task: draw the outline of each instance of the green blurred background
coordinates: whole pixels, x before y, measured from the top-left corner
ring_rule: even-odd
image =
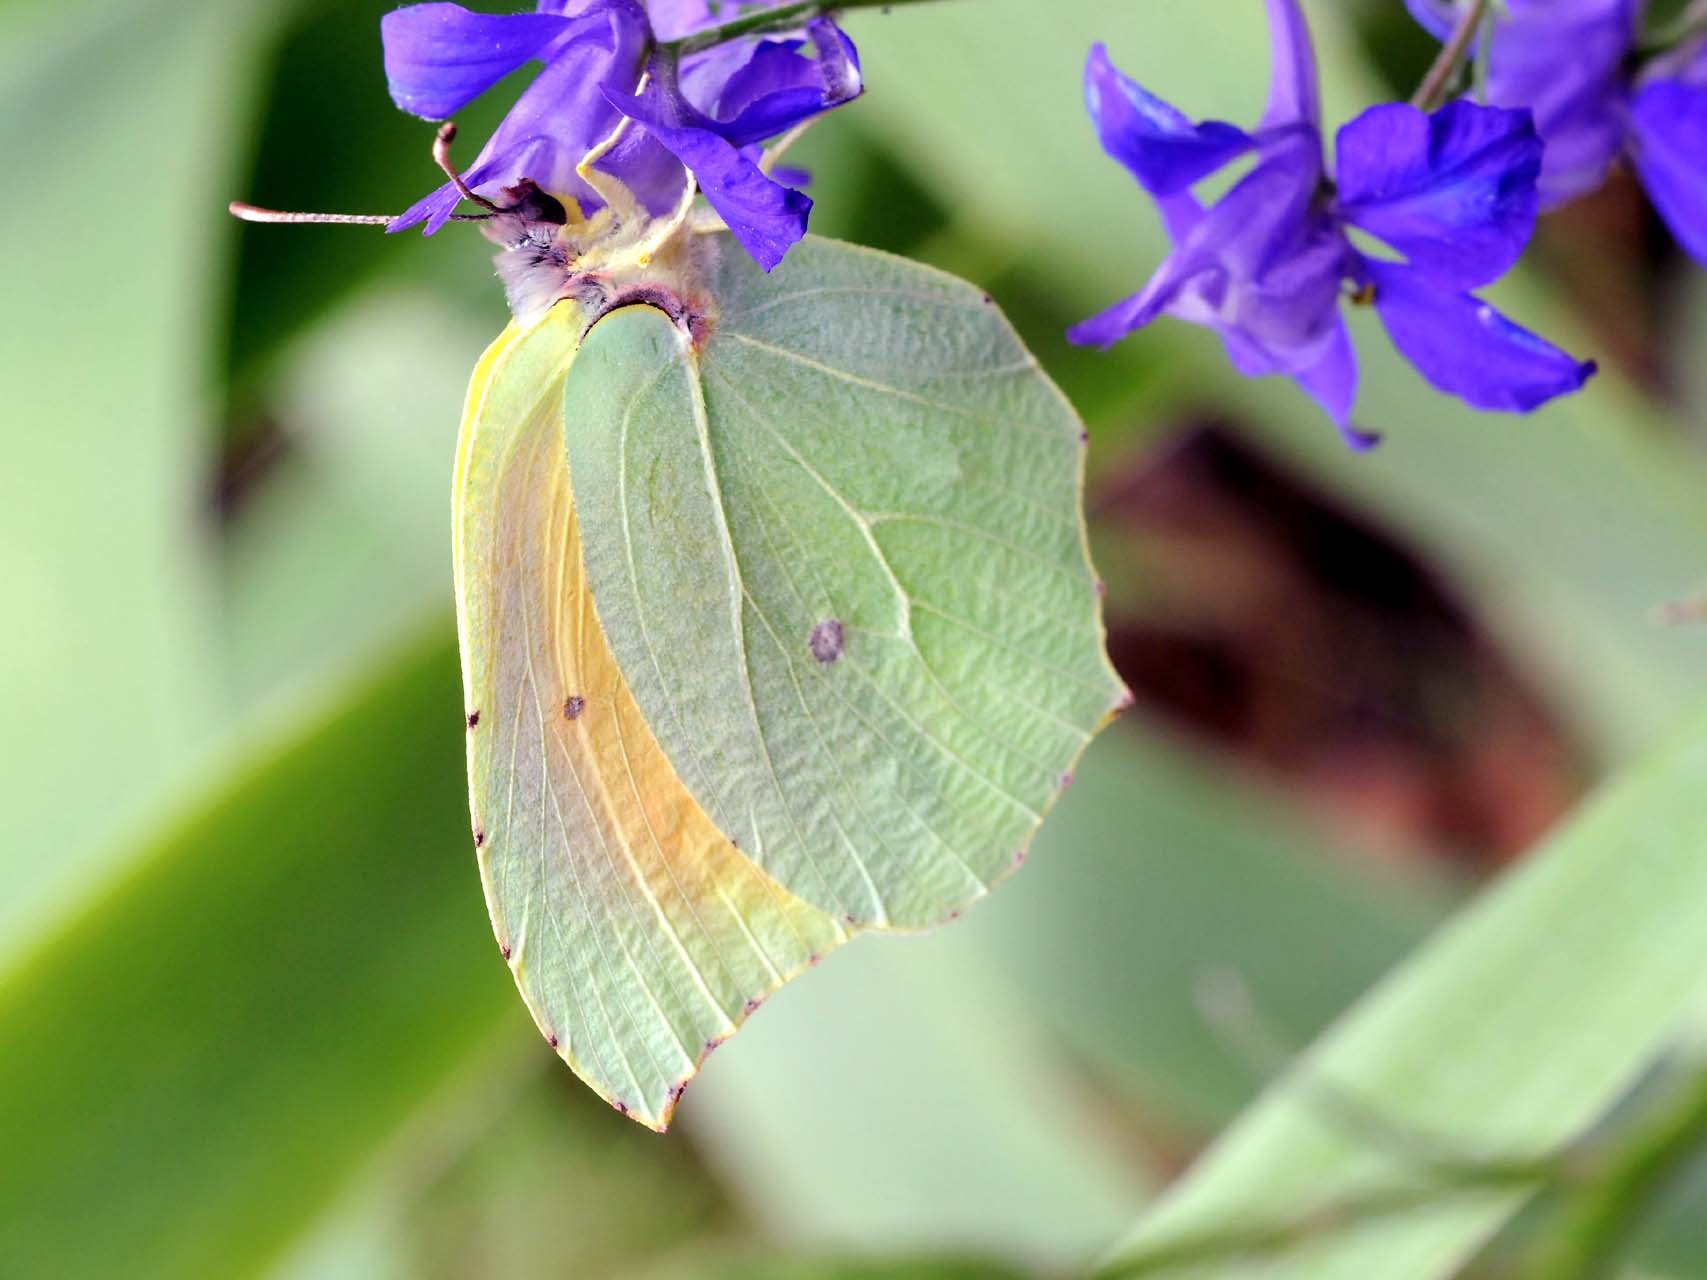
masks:
[[[1497,292],[1515,316],[1604,363],[1592,390],[1529,421],[1475,416],[1428,391],[1365,325],[1363,422],[1388,442],[1355,458],[1289,383],[1238,381],[1210,335],[1164,324],[1103,357],[1067,348],[1062,328],[1136,286],[1163,251],[1147,202],[1098,151],[1079,104],[1079,65],[1093,38],[1138,78],[1194,114],[1251,120],[1266,86],[1265,34],[1255,0],[1192,4],[967,0],[850,17],[869,91],[798,147],[815,176],[813,230],[930,260],[990,288],[1090,423],[1093,546],[1109,585],[1111,646],[1141,705],[1096,745],[1022,875],[960,925],[916,940],[862,940],[789,989],[713,1059],[663,1139],[606,1110],[540,1043],[492,946],[468,841],[450,591],[448,472],[465,378],[506,317],[483,240],[453,228],[431,241],[358,229],[240,227],[223,212],[232,197],[287,208],[394,213],[433,183],[429,128],[390,107],[371,0],[8,0],[0,6],[0,148],[14,176],[0,239],[5,462],[0,467],[0,660],[9,733],[0,801],[0,1275],[992,1276],[1069,1273],[1092,1263],[1266,1080],[1198,1007],[1204,982],[1235,973],[1276,1039],[1300,1048],[1600,779],[1662,734],[1707,680],[1707,638],[1651,616],[1707,582],[1702,276],[1679,259],[1627,181],[1548,221],[1528,269]],[[1314,5],[1332,118],[1413,82],[1432,53],[1393,0]],[[1707,1277],[1707,1171],[1675,1192],[1638,1244],[1645,1276]],[[459,122],[470,141],[496,122],[499,100]]]

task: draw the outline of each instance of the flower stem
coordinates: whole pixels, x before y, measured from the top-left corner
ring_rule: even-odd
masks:
[[[1475,39],[1488,6],[1488,0],[1470,0],[1454,29],[1411,99],[1411,105],[1425,111],[1431,111],[1442,103],[1461,62]]]
[[[1643,1216],[1691,1156],[1707,1142],[1707,1064],[1700,1064],[1676,1092],[1616,1143],[1597,1176],[1583,1182],[1562,1203],[1557,1224],[1548,1231],[1531,1265],[1521,1273],[1526,1280],[1594,1280],[1612,1273],[1619,1254]]]
[[[820,0],[804,0],[746,14],[731,21],[657,46],[659,52],[669,56],[681,56],[746,36],[790,29],[827,12],[877,7],[888,8],[924,0],[841,0],[831,3]]]

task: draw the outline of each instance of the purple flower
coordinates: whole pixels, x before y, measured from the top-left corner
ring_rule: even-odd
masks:
[[[828,18],[808,23],[812,56],[804,39],[740,39],[676,59],[655,47],[717,24],[704,0],[542,0],[533,14],[478,14],[451,3],[422,3],[391,12],[382,20],[385,67],[393,100],[405,110],[428,119],[444,119],[528,62],[544,65],[463,176],[470,188],[491,198],[529,182],[589,214],[604,205],[603,196],[576,171],[582,160],[626,118],[631,122],[616,145],[597,161],[597,170],[621,182],[647,212],[658,215],[677,203],[689,174],[737,239],[768,271],[804,233],[811,200],[765,175],[759,165],[760,143],[859,94],[861,81],[856,51]],[[390,223],[393,232],[422,222],[428,235],[446,223],[459,200],[455,186],[446,183]],[[723,21],[734,15],[734,6],[723,5]]]
[[[1707,263],[1707,43],[1699,38],[1644,64],[1636,57],[1644,0],[1505,0],[1505,13],[1494,28],[1487,52],[1487,100],[1494,105],[1529,108],[1546,149],[1539,185],[1543,209],[1557,206],[1597,188],[1620,156],[1630,159],[1655,205],[1679,241],[1696,258]],[[1412,14],[1442,40],[1459,19],[1454,0],[1406,0]]]
[[[1680,244],[1698,261],[1707,264],[1707,41],[1698,41],[1652,62],[1639,77],[1631,104],[1628,150],[1646,192]]]
[[[1492,282],[1515,262],[1533,230],[1541,146],[1526,112],[1454,103],[1429,116],[1402,103],[1373,106],[1337,134],[1337,185],[1326,174],[1313,50],[1297,0],[1266,0],[1271,23],[1274,73],[1267,111],[1254,134],[1222,122],[1195,123],[1115,70],[1101,45],[1092,48],[1086,68],[1086,104],[1104,147],[1155,198],[1175,248],[1140,292],[1068,331],[1076,344],[1107,346],[1165,313],[1216,329],[1240,373],[1289,375],[1322,406],[1355,448],[1375,440],[1350,424],[1358,371],[1340,305],[1346,297],[1372,302],[1395,344],[1430,383],[1478,408],[1525,412],[1581,386],[1593,370],[1508,320],[1466,290]],[[1255,167],[1207,209],[1189,190],[1194,183],[1248,152]],[[1387,243],[1404,261],[1366,255],[1347,235],[1353,227]]]
[[[758,166],[760,143],[827,109],[858,95],[861,83],[857,54],[850,40],[827,18],[816,18],[807,27],[818,53],[816,60],[803,56],[799,40],[763,40],[754,47],[748,60],[724,80],[715,98],[721,119],[713,118],[692,102],[693,67],[678,67],[666,58],[654,59],[646,86],[636,95],[606,93],[609,101],[666,148],[696,177],[709,202],[752,256],[768,271],[804,233],[811,199],[772,180]]]

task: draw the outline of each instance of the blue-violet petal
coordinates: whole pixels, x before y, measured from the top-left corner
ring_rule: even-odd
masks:
[[[453,3],[421,3],[389,12],[380,19],[384,65],[391,97],[400,109],[427,119],[446,119],[528,61],[544,60],[569,34],[575,20],[558,15],[539,13],[496,15],[475,13]]]
[[[1198,124],[1121,73],[1108,58],[1104,45],[1092,45],[1085,68],[1084,89],[1086,107],[1105,151],[1130,171],[1144,189],[1158,196],[1181,192],[1253,147],[1253,139],[1233,125],[1215,121]]]
[[[1679,243],[1697,260],[1707,265],[1707,88],[1664,79],[1646,85],[1638,92],[1633,107],[1634,161],[1644,187]]]
[[[1417,271],[1398,265],[1369,261],[1365,265],[1375,290],[1375,306],[1396,347],[1433,386],[1479,409],[1526,413],[1561,395],[1578,390],[1595,371],[1593,362],[1581,362],[1500,314],[1491,305],[1467,293],[1443,290]]]
[[[1400,250],[1413,266],[1430,274],[1442,287],[1471,288],[1496,280],[1515,263],[1532,234],[1538,205],[1536,185],[1543,149],[1527,111],[1484,107],[1460,99],[1428,115],[1402,102],[1370,107],[1338,132],[1336,172],[1340,216]]]

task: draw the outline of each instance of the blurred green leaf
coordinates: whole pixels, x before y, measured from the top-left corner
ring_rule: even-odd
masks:
[[[813,234],[900,253],[952,225],[953,211],[922,187],[867,124],[868,99],[862,98],[822,117],[786,153],[787,166],[806,170],[811,179],[806,189],[814,201],[809,223]]]
[[[8,716],[28,735],[28,753],[0,777],[0,801],[11,829],[0,932],[9,947],[32,933],[109,858],[124,825],[176,780],[221,720],[212,620],[212,564],[201,523],[206,421],[201,383],[211,252],[223,223],[228,104],[236,99],[260,23],[246,7],[155,4],[94,13],[30,8],[0,14],[0,49],[27,48],[35,59],[0,71],[0,149],[29,185],[0,213],[0,267],[12,302],[0,327],[0,379],[7,396],[7,459],[0,471],[0,577],[11,622],[0,634]]]
[[[1233,975],[1245,985],[1264,1032],[1297,1049],[1308,1042],[1443,917],[1451,898],[1443,881],[1364,860],[1300,817],[1282,797],[1228,775],[1227,765],[1203,761],[1136,725],[1122,725],[1095,745],[1078,767],[1073,787],[1041,832],[1017,894],[999,896],[970,923],[984,952],[1060,1040],[1183,1142],[1211,1132],[1253,1097],[1274,1064],[1254,1062],[1209,1021],[1198,1000],[1205,981]]]
[[[1707,1217],[1701,1208],[1707,1201],[1707,1152],[1695,1158],[1678,1182],[1658,1203],[1650,1221],[1644,1224],[1632,1244],[1631,1256],[1658,1274],[1680,1277],[1697,1277],[1707,1274]]]
[[[659,1261],[751,1247],[749,1226],[708,1177],[689,1143],[648,1135],[593,1098],[530,1034],[501,1037],[495,1052],[482,1054],[415,1115],[310,1235],[270,1272],[274,1280],[318,1280],[329,1275],[361,1276],[362,1280],[428,1280],[497,1275],[651,1276]]]
[[[1707,788],[1707,718],[1695,717],[1687,734],[1621,773],[1533,856],[1456,918],[1370,996],[1198,1162],[1121,1247],[1122,1258],[1192,1233],[1283,1219],[1387,1188],[1417,1185],[1429,1147],[1406,1153],[1404,1134],[1420,1134],[1451,1151],[1511,1160],[1554,1152],[1599,1119],[1665,1048],[1699,1000],[1702,939],[1707,936]],[[1170,1270],[1168,1275],[1407,1279],[1449,1275],[1523,1200],[1521,1192],[1485,1190],[1445,1196],[1411,1212],[1319,1234],[1284,1256]],[[1383,1144],[1350,1126],[1323,1101],[1325,1094],[1346,1097],[1401,1137]]]
[[[778,993],[708,1064],[683,1102],[677,1124],[697,1142],[713,1170],[773,1239],[803,1249],[970,1250],[1057,1269],[1082,1263],[1099,1251],[1146,1197],[1151,1182],[1142,1150],[1124,1150],[1105,1104],[1060,1053],[1021,995],[992,976],[990,958],[972,939],[985,906],[954,927],[910,938],[871,936],[832,954],[809,976]],[[1024,893],[1023,872],[1003,894]]]
[[[459,406],[475,361],[495,331],[444,294],[396,281],[375,286],[325,316],[315,331],[285,352],[265,386],[283,455],[230,513],[223,545],[223,624],[227,681],[235,705],[245,708],[322,686],[326,678],[361,670],[404,636],[448,616],[451,601],[450,482]]]
[[[646,1280],[667,1280],[672,1275],[699,1280],[1021,1280],[1024,1273],[997,1263],[937,1256],[897,1261],[812,1259],[785,1260],[745,1258],[720,1264],[701,1257],[675,1273],[647,1274]]]
[[[0,1257],[20,1274],[228,1275],[250,1270],[275,1254],[404,1119],[499,1030],[526,1025],[484,920],[464,811],[460,696],[453,651],[444,641],[402,659],[329,718],[248,764],[218,794],[135,860],[133,869],[0,984],[0,1126],[7,1152],[0,1169]]]

